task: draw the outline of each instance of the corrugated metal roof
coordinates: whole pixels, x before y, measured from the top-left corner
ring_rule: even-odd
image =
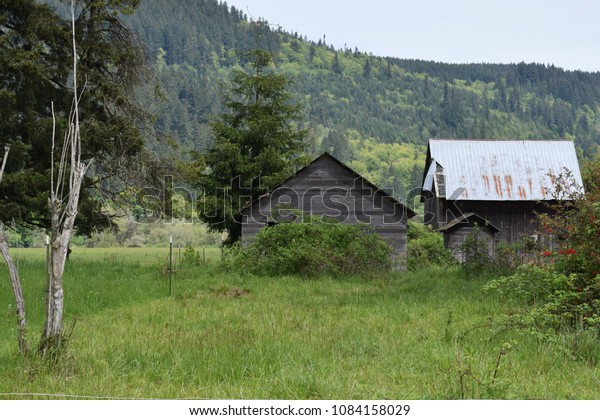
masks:
[[[522,201],[552,200],[556,178],[568,167],[578,185],[583,185],[573,141],[527,140],[460,140],[430,139],[429,144],[430,163],[434,161],[442,165],[447,198],[459,200]]]

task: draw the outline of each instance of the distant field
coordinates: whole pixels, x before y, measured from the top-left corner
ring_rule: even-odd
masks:
[[[161,263],[167,261],[169,257],[169,248],[156,247],[142,248],[79,248],[75,247],[72,251],[70,258],[73,262],[83,262],[90,261],[97,262],[124,263],[130,265],[140,264],[144,265]],[[45,259],[45,249],[41,248],[22,248],[18,249],[13,249],[13,258],[17,261],[21,259],[35,261],[39,261]],[[206,247],[205,250],[206,259],[214,261],[220,259],[221,255],[220,247]],[[182,259],[185,251],[184,247],[173,246],[173,259],[174,263],[179,263]],[[198,247],[194,249],[202,256],[203,251],[202,247]]]
[[[5,268],[0,266],[0,394],[0,398],[17,398],[9,393],[39,393],[132,398],[359,399],[452,399],[457,398],[600,399],[600,365],[580,360],[570,360],[559,349],[512,330],[503,331],[499,323],[507,304],[481,293],[481,282],[466,281],[458,270],[391,274],[377,280],[324,278],[316,279],[255,277],[221,272],[214,266],[188,266],[179,263],[173,278],[173,296],[169,296],[169,278],[165,271],[168,249],[139,248],[135,249],[74,249],[65,277],[67,330],[76,319],[69,346],[69,357],[52,369],[37,360],[23,361],[17,357],[14,306]],[[16,258],[22,274],[30,320],[30,338],[37,341],[43,320],[44,250],[20,250]],[[206,249],[210,261],[219,260],[219,248]],[[514,349],[499,359],[500,350],[510,341]]]

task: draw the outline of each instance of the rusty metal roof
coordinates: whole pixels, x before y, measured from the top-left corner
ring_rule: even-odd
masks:
[[[428,150],[428,165],[438,164],[436,169],[445,176],[445,197],[458,200],[507,201],[533,201],[554,199],[554,186],[557,178],[566,168],[570,170],[577,184],[582,185],[580,170],[573,142],[560,140],[458,140],[430,139]],[[425,176],[424,189],[429,189],[431,182]],[[426,174],[430,175],[433,171],[426,167]]]

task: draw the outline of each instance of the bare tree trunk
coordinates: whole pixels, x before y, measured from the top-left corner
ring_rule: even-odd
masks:
[[[10,150],[10,146],[6,145],[8,146],[5,146],[5,153],[3,158],[2,163],[0,167],[0,184],[1,184],[5,168],[8,156]]]
[[[50,351],[60,350],[63,344],[63,318],[64,306],[63,277],[66,259],[77,213],[77,207],[81,185],[86,171],[87,166],[80,164],[73,172],[72,176],[73,186],[66,207],[64,207],[57,195],[53,194],[49,202],[49,208],[52,216],[51,223],[50,257],[48,263],[48,286],[46,320],[39,349],[43,355]],[[64,220],[59,216],[64,215]]]
[[[9,247],[3,232],[0,232],[0,250],[7,265],[15,299],[18,330],[18,338],[19,352],[23,355],[28,355],[28,345],[26,335],[27,324],[26,319],[25,304],[21,282],[17,269],[9,254]]]
[[[2,222],[0,219],[0,251],[7,265],[15,299],[18,330],[18,340],[19,352],[23,355],[27,355],[29,350],[26,335],[26,331],[27,327],[25,305],[22,286],[17,269],[9,254],[9,247],[4,232],[4,227]],[[1,184],[10,149],[10,146],[5,146],[5,151],[1,166],[0,167],[0,184]]]
[[[81,187],[86,172],[89,166],[81,162],[81,143],[79,121],[79,99],[77,85],[77,53],[75,39],[75,29],[74,0],[71,0],[73,59],[73,75],[74,93],[73,106],[70,116],[70,122],[68,131],[63,141],[62,153],[56,177],[54,169],[55,125],[54,109],[52,104],[53,125],[51,164],[51,191],[48,204],[51,218],[50,253],[48,264],[48,286],[46,320],[41,339],[39,349],[40,353],[44,355],[53,355],[61,349],[64,343],[63,315],[64,307],[63,276],[66,259],[77,213]]]

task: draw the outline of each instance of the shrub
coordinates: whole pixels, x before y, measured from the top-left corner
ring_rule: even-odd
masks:
[[[444,245],[443,237],[439,233],[435,232],[428,226],[409,221],[408,226],[408,234],[407,257],[406,265],[409,270],[414,271],[423,268],[436,266],[441,267],[448,267],[457,263],[449,250]]]
[[[508,276],[514,273],[523,263],[527,257],[527,256],[531,254],[529,242],[525,239],[526,242],[522,245],[518,243],[510,245],[505,243],[501,243],[496,247],[493,264],[494,266],[494,274],[501,276]]]
[[[523,264],[524,257],[523,256],[527,249],[528,244],[516,244],[510,245],[503,243],[498,245],[492,255],[492,253],[486,240],[480,239],[479,228],[476,228],[464,241],[460,247],[465,260],[461,267],[467,278],[476,278],[500,276],[507,276],[513,274],[519,266]]]
[[[560,176],[556,181],[556,198],[563,198],[553,208],[551,215],[539,215],[546,233],[553,235],[559,244],[558,251],[547,249],[541,252],[538,261],[519,268],[515,274],[490,282],[485,288],[489,290],[495,290],[504,295],[515,295],[525,299],[528,304],[525,311],[518,316],[523,323],[544,336],[550,338],[548,331],[560,333],[574,331],[600,337],[600,187],[596,175],[600,170],[600,162],[596,161],[591,164],[590,177],[586,196],[574,182],[568,173]]]
[[[460,247],[463,254],[464,260],[462,268],[467,278],[472,278],[484,276],[494,273],[494,262],[491,256],[491,252],[486,241],[480,238],[480,230],[476,227],[474,231],[466,237]]]
[[[339,223],[314,220],[308,223],[281,223],[271,227],[261,229],[253,244],[233,252],[227,264],[239,269],[259,275],[288,275],[299,274],[305,276],[313,276],[327,274],[336,276],[349,274],[354,275],[376,273],[391,269],[393,250],[386,242],[369,228],[361,225],[348,225]]]

